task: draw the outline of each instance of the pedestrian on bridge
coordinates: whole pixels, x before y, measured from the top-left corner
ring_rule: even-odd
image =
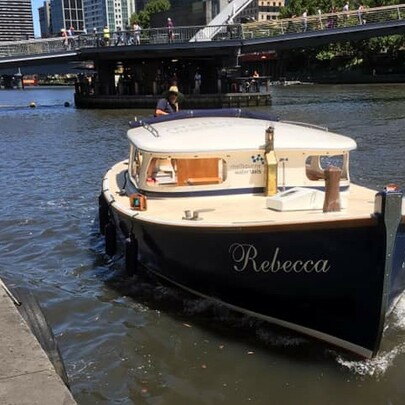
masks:
[[[68,30],[67,31],[68,40],[69,44],[68,45],[69,49],[71,49],[75,47],[75,38],[74,40],[75,31],[73,26],[70,26]]]
[[[174,37],[174,29],[173,31],[174,25],[171,19],[172,18],[169,18],[167,19],[168,37],[168,41],[169,43],[173,43]]]
[[[103,30],[103,46],[109,46],[110,40],[110,34],[109,27],[106,25]]]
[[[68,50],[69,46],[68,33],[67,35],[66,29],[62,28],[61,30],[61,34],[63,42],[63,45],[66,50]]]
[[[359,24],[362,25],[366,23],[366,22],[364,18],[364,6],[361,2],[358,8],[358,14]]]
[[[317,10],[318,16],[318,20],[319,24],[318,29],[319,29],[323,30],[324,26],[323,28],[322,16],[322,12],[320,8]]]
[[[306,32],[308,27],[307,24],[307,17],[308,11],[309,10],[305,9],[302,15],[302,26],[303,32]]]
[[[134,37],[134,41],[135,45],[140,45],[141,43],[141,28],[137,21],[135,22],[133,26]]]
[[[349,3],[347,0],[343,8],[344,16],[344,25],[346,26],[348,22],[349,14],[348,16],[349,10]]]
[[[121,27],[119,26],[117,26],[117,30],[115,34],[115,46],[125,45],[124,44],[123,33]]]

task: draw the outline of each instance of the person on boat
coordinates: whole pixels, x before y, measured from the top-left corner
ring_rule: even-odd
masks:
[[[174,113],[179,111],[178,100],[178,94],[179,92],[177,86],[172,85],[169,89],[168,93],[166,97],[160,99],[157,104],[155,111],[155,116],[157,117]]]

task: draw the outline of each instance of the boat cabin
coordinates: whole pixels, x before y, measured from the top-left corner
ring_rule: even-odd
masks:
[[[156,123],[153,127],[141,126],[127,131],[130,143],[129,174],[131,181],[138,191],[147,194],[194,195],[236,194],[243,193],[263,193],[266,185],[268,158],[265,134],[270,125],[274,130],[273,152],[276,158],[277,189],[281,191],[296,187],[315,188],[322,191],[325,187],[325,179],[324,170],[330,166],[338,167],[341,171],[340,178],[340,191],[347,191],[350,183],[349,172],[349,152],[357,147],[352,139],[317,128],[288,123],[258,119],[219,117],[199,117],[185,120]]]

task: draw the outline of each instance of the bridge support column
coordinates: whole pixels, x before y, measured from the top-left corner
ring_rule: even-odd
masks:
[[[279,51],[277,54],[277,60],[275,70],[273,77],[273,80],[279,80],[281,76],[282,77],[285,77],[285,54],[283,51]]]
[[[114,69],[114,64],[100,64],[98,67],[98,71],[99,89],[100,95],[114,95],[116,92],[115,86]]]

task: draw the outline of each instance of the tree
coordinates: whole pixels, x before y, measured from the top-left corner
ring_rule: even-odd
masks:
[[[144,10],[143,10],[138,13],[133,13],[130,19],[131,25],[132,27],[136,21],[142,28],[149,28],[150,26],[150,17],[148,13]]]
[[[130,20],[132,25],[137,21],[142,28],[150,28],[150,17],[155,14],[161,12],[170,10],[171,5],[169,0],[148,0],[148,1],[144,9],[138,13],[132,14]]]
[[[168,11],[171,7],[170,1],[168,0],[148,0],[148,1],[145,7],[145,10],[150,16],[157,13],[164,11]]]

